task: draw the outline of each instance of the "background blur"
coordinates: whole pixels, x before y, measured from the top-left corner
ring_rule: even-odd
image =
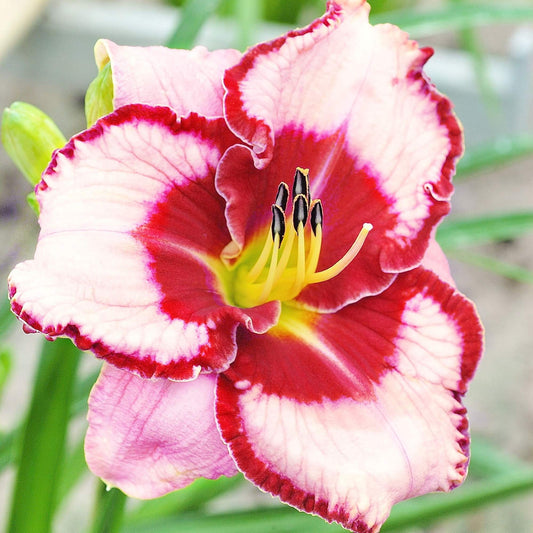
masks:
[[[455,0],[378,0],[371,2],[374,20],[397,22],[422,44],[435,47],[435,54],[425,69],[439,89],[450,97],[465,128],[466,156],[457,179],[450,227],[441,233],[459,289],[476,302],[486,330],[486,352],[466,399],[474,442],[488,443],[506,455],[533,465],[533,214],[533,16],[491,16],[490,2],[466,3]],[[99,0],[0,0],[0,109],[18,100],[34,104],[53,118],[67,138],[85,128],[83,101],[85,90],[97,73],[92,53],[95,41],[102,36],[123,44],[163,44],[174,38],[174,44],[201,43],[211,48],[232,47],[243,49],[249,44],[276,36],[295,24],[304,25],[323,12],[324,2],[315,0],[197,0],[210,15],[202,26],[202,15],[175,32],[184,13],[183,2]],[[25,201],[31,188],[0,148],[0,278],[4,280],[14,264],[32,255],[38,230],[37,220]],[[0,435],[6,434],[22,420],[29,401],[41,339],[23,334],[17,324],[4,336],[0,331],[0,349],[12,367],[4,388],[0,377]],[[450,532],[533,532],[533,492],[523,492],[512,498],[428,526],[414,527],[407,531]],[[60,508],[54,532],[85,531],[91,512],[95,480],[86,472]],[[14,473],[13,465],[0,464],[0,525],[8,514]],[[252,486],[244,486],[213,508],[269,503]],[[70,430],[73,443],[84,431],[84,416],[79,417]],[[98,365],[92,356],[84,357],[84,369],[88,374]],[[476,226],[460,233],[459,221],[475,218]],[[531,8],[533,2],[527,0],[510,4]],[[188,2],[189,17],[195,11]],[[492,456],[489,462],[500,462]]]

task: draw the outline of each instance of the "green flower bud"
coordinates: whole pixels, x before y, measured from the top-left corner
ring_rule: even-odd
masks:
[[[113,110],[113,98],[114,94],[111,65],[109,61],[102,67],[97,76],[90,84],[86,93],[85,100],[85,111],[88,127],[92,126],[99,118],[112,112]]]
[[[33,191],[27,195],[26,199],[29,206],[38,217],[40,213],[40,209],[39,204],[34,191]]]
[[[37,108],[24,102],[16,102],[3,111],[1,130],[1,139],[6,151],[19,169],[32,185],[36,185],[40,180],[41,175],[49,163],[54,150],[65,145],[66,140],[56,125],[47,115]]]

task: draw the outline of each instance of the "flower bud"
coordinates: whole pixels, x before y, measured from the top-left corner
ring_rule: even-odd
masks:
[[[39,216],[40,212],[40,207],[34,191],[33,191],[26,196],[26,200],[28,205],[37,216]]]
[[[96,78],[90,84],[86,93],[85,100],[85,111],[88,127],[92,126],[99,118],[112,112],[113,110],[113,94],[114,96],[111,65],[108,61],[100,70]]]
[[[37,108],[24,102],[16,102],[3,111],[1,130],[1,139],[6,151],[19,169],[33,186],[39,182],[42,173],[50,161],[52,152],[65,144],[66,140],[56,125],[47,115]]]

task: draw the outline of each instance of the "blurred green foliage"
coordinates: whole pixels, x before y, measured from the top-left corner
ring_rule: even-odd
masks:
[[[263,21],[275,22],[293,25],[301,24],[303,17],[306,20],[319,16],[324,12],[325,0],[246,0],[249,2],[258,4],[258,10],[260,17]],[[384,13],[392,10],[410,8],[416,4],[418,0],[370,0],[371,9],[373,14]],[[234,16],[239,4],[234,0],[222,0],[217,10],[218,16]],[[187,0],[166,0],[168,4],[182,8],[187,2]]]

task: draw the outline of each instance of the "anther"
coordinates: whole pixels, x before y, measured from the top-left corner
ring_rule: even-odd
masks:
[[[312,232],[308,256],[306,263],[306,278],[309,279],[316,271],[321,250],[322,240],[323,212],[321,202],[319,199],[313,201],[310,217],[310,221]]]
[[[299,194],[294,198],[293,207],[293,224],[294,228],[298,233],[300,224],[304,227],[307,221],[308,213],[308,205],[307,198],[303,194]]]
[[[310,197],[309,188],[309,178],[308,180],[309,169],[304,169],[297,167],[294,178],[292,194],[294,200],[298,195],[303,194],[309,204]]]
[[[272,239],[275,240],[276,235],[279,235],[279,246],[283,240],[285,232],[285,218],[284,213],[281,207],[276,204],[272,204],[272,221],[271,225]]]
[[[289,194],[289,188],[287,184],[283,182],[281,182],[278,187],[275,201],[275,205],[279,206],[284,213],[287,206]]]
[[[317,227],[323,225],[323,210],[321,202],[319,199],[313,201],[311,211],[310,218],[310,222],[313,234],[316,236],[317,232]]]

